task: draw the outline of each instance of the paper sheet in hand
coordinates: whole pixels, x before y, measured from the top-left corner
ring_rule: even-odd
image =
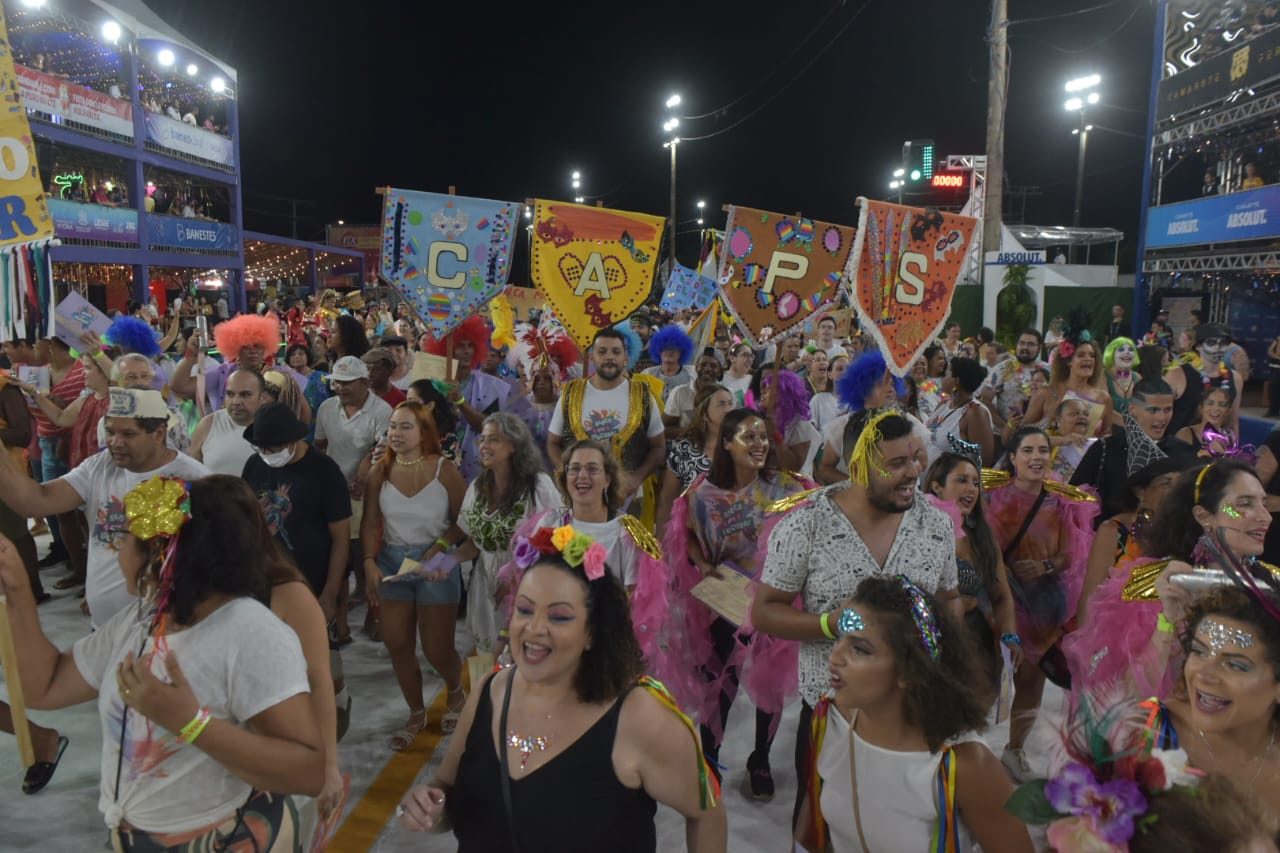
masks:
[[[48,394],[51,387],[50,370],[48,366],[26,365],[20,365],[17,369],[18,380],[34,385],[38,392]]]
[[[457,377],[457,361],[441,356],[419,352],[414,354],[411,375],[413,382],[422,379],[442,381],[454,381],[449,377]]]
[[[1001,642],[1000,647],[1002,662],[1002,667],[1000,677],[999,695],[996,705],[996,714],[995,723],[999,724],[1009,717],[1014,693],[1013,682],[1014,673],[1010,649]]]
[[[745,622],[750,602],[749,586],[751,578],[733,563],[725,562],[718,565],[720,577],[713,573],[706,576],[690,590],[692,595],[716,613],[734,625],[739,627]]]
[[[85,331],[89,331],[99,338],[103,336],[111,325],[111,320],[102,312],[82,297],[79,293],[72,291],[55,307],[55,335],[78,353],[84,347],[80,340]]]
[[[399,581],[410,580],[421,576],[422,565],[420,562],[407,558],[405,558],[395,575],[383,579],[383,583],[390,583]]]

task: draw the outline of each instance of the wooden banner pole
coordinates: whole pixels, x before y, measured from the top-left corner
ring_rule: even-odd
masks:
[[[0,592],[0,667],[4,671],[8,692],[10,709],[14,732],[17,740],[19,757],[22,766],[29,769],[35,762],[34,752],[24,699],[16,652],[7,610],[7,596]]]

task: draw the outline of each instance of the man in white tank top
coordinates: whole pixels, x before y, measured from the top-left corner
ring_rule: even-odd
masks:
[[[244,438],[244,430],[254,422],[255,414],[266,399],[264,380],[260,374],[242,369],[232,373],[228,379],[225,394],[225,407],[206,416],[197,425],[192,438],[191,455],[215,473],[241,477],[246,460],[255,453],[255,447]]]

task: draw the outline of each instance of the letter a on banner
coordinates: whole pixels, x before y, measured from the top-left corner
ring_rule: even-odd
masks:
[[[512,238],[521,217],[523,204],[388,188],[384,195],[383,233],[380,268],[383,277],[390,281],[414,308],[435,339],[441,339],[505,287],[509,276]]]
[[[956,282],[970,247],[976,218],[858,198],[861,213],[856,242],[846,272],[863,330],[874,336],[893,374],[904,376],[941,327],[949,313]]]
[[[651,292],[664,222],[660,217],[561,202],[536,200],[531,263],[532,279],[578,345],[587,348],[597,331],[625,319],[648,298]]]

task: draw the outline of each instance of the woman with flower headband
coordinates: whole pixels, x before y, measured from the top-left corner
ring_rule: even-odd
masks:
[[[1176,433],[1175,437],[1189,444],[1202,455],[1215,455],[1219,449],[1222,442],[1233,443],[1234,435],[1225,425],[1231,413],[1236,395],[1235,387],[1229,382],[1214,382],[1206,385],[1201,396],[1198,422],[1184,427]]]
[[[22,566],[11,543],[0,539],[0,579],[6,589],[26,698],[33,708],[62,708],[96,699],[102,719],[103,749],[99,807],[111,832],[113,849],[139,853],[294,849],[298,822],[288,794],[318,795],[325,781],[323,742],[309,701],[306,665],[297,635],[260,603],[269,597],[267,559],[254,532],[264,524],[256,496],[239,478],[215,476],[191,482],[155,477],[135,487],[123,500],[129,530],[119,540],[119,565],[129,591],[139,597],[139,608],[126,608],[61,654],[42,632]]]
[[[813,709],[809,766],[806,776],[807,799],[796,834],[801,847],[814,853],[867,853],[872,850],[970,851],[977,844],[987,853],[1021,853],[1034,849],[1025,827],[1003,808],[1013,790],[998,761],[978,735],[985,727],[989,697],[982,685],[981,666],[964,631],[919,587],[902,576],[865,578],[836,621],[838,638],[829,658],[831,692]]]
[[[1048,435],[1037,427],[1021,427],[1011,438],[1007,454],[1010,470],[994,473],[992,487],[985,491],[987,517],[1009,572],[1008,578],[1015,603],[1019,635],[1026,663],[1017,669],[1009,741],[1001,759],[1017,781],[1028,779],[1030,772],[1022,747],[1038,709],[1045,679],[1044,666],[1058,666],[1060,654],[1054,654],[1040,664],[1062,635],[1062,628],[1075,611],[1093,536],[1092,522],[1098,513],[1097,499],[1085,492],[1050,480],[1051,447]]]
[[[1087,318],[1072,318],[1073,327],[1054,352],[1051,361],[1051,381],[1048,387],[1034,395],[1029,402],[1026,413],[1021,423],[1027,425],[1047,425],[1060,402],[1068,399],[1079,399],[1088,407],[1089,421],[1088,434],[1099,438],[1109,434],[1113,421],[1113,404],[1107,388],[1101,348],[1092,338],[1087,326]]]
[[[1190,744],[1207,734],[1193,731],[1180,744],[1167,709],[1152,702],[1126,700],[1108,706],[1087,695],[1072,705],[1070,716],[1053,728],[1062,741],[1050,751],[1052,766],[1049,777],[1024,783],[1008,801],[1007,810],[1031,826],[1044,826],[1049,849],[1058,853],[1166,853],[1170,851],[1221,851],[1225,853],[1276,853],[1275,837],[1280,821],[1256,791],[1239,783],[1240,773],[1204,772],[1194,759]],[[1189,642],[1203,652],[1228,650],[1233,662],[1220,664],[1224,673],[1247,666],[1255,677],[1279,664],[1273,651],[1265,661],[1261,653],[1247,665],[1230,642],[1241,637],[1208,633]],[[1222,677],[1240,681],[1239,670]]]
[[[453,732],[465,700],[461,678],[461,660],[454,644],[454,629],[461,590],[459,560],[450,553],[465,537],[456,523],[466,488],[456,466],[444,459],[430,411],[423,404],[406,401],[395,408],[389,421],[386,452],[371,471],[366,493],[378,499],[366,501],[360,531],[367,591],[371,609],[376,608],[384,641],[399,685],[410,712],[407,722],[389,736],[389,745],[395,752],[409,748],[427,721],[422,678],[415,651],[420,636],[427,662],[441,675],[449,695],[441,726],[445,735]]]
[[[922,478],[922,488],[932,503],[950,514],[956,523],[956,543],[959,590],[966,626],[977,649],[982,652],[983,671],[993,700],[998,692],[1000,673],[1003,665],[1000,645],[1008,647],[1015,671],[1022,660],[1021,640],[1018,634],[1014,603],[1007,578],[1007,569],[984,515],[979,454],[972,452],[977,449],[957,441],[953,452],[944,453],[935,460]]]
[[[498,640],[497,595],[496,581],[498,569],[510,560],[513,535],[517,526],[529,517],[561,505],[562,499],[553,481],[543,468],[541,455],[524,421],[511,413],[494,413],[485,418],[478,443],[482,473],[467,488],[458,516],[458,526],[467,537],[452,556],[460,562],[476,560],[468,588],[467,623],[481,652],[491,652]]]
[[[652,666],[662,654],[656,629],[667,609],[665,587],[666,572],[659,544],[634,515],[620,514],[619,473],[617,462],[601,443],[587,439],[570,444],[563,456],[564,467],[556,473],[556,480],[568,507],[550,509],[534,515],[517,527],[516,537],[529,538],[537,528],[571,526],[601,544],[607,552],[609,569],[631,597],[631,617],[642,652]],[[501,605],[500,627],[509,618],[520,569],[514,559],[498,571],[498,594]],[[507,630],[499,630],[499,649],[507,645]]]
[[[472,692],[455,737],[431,784],[412,788],[396,810],[402,825],[417,832],[454,832],[460,853],[569,850],[656,851],[655,811],[659,801],[685,816],[687,848],[694,853],[727,850],[727,825],[716,782],[700,752],[696,730],[659,684],[643,676],[644,662],[634,635],[617,627],[630,621],[626,592],[606,560],[606,547],[571,526],[539,528],[531,538],[519,537],[514,547],[515,605],[509,628],[514,665],[490,676]],[[575,465],[590,457],[571,450],[565,458]]]
[[[732,572],[757,580],[763,563],[767,511],[779,501],[812,487],[812,482],[778,469],[764,418],[752,409],[735,409],[724,416],[708,473],[698,479],[674,505],[663,546],[674,597],[659,634],[684,636],[674,654],[679,660],[656,670],[686,705],[696,711],[702,726],[702,743],[709,762],[716,767],[725,724],[742,678],[756,710],[754,749],[746,763],[745,790],[753,799],[770,800],[775,790],[768,756],[780,713],[796,688],[797,646],[755,632],[749,624],[737,624],[694,598],[693,590],[708,575],[727,580]]]

